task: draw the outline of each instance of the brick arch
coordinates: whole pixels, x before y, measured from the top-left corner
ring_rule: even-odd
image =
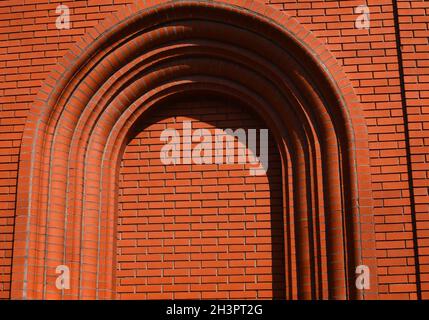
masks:
[[[354,267],[363,263],[375,271],[372,216],[372,197],[368,167],[368,140],[365,125],[353,89],[334,58],[324,46],[292,18],[256,2],[236,1],[190,1],[141,1],[117,13],[91,31],[64,58],[56,70],[46,80],[30,112],[25,128],[21,150],[14,249],[12,298],[110,298],[114,296],[113,282],[114,236],[118,163],[134,126],[146,110],[157,108],[186,94],[202,92],[232,97],[247,104],[260,114],[275,136],[281,154],[283,166],[283,192],[290,192],[290,202],[284,204],[286,258],[286,298],[369,298],[377,295],[374,271],[371,290],[356,292],[354,285]],[[55,288],[55,268],[62,263],[71,268],[71,289],[61,292]]]

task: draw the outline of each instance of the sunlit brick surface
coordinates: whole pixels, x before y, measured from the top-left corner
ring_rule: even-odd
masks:
[[[270,136],[269,170],[266,175],[255,176],[249,175],[250,164],[163,165],[160,159],[160,149],[165,143],[160,140],[160,134],[165,128],[177,129],[183,137],[182,121],[191,121],[193,130],[204,128],[211,130],[214,140],[214,129],[265,128],[262,122],[246,108],[233,107],[231,102],[185,104],[160,110],[141,124],[142,131],[128,144],[123,157],[119,181],[119,203],[116,282],[118,298],[284,298],[283,230],[280,159],[274,143]],[[235,156],[246,145],[235,141]]]

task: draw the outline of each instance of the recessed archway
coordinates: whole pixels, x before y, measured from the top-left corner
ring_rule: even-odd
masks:
[[[64,59],[46,81],[28,117],[21,149],[13,270],[12,298],[110,298],[114,295],[113,263],[115,242],[114,238],[117,201],[116,185],[120,158],[137,122],[145,112],[183,95],[203,92],[230,97],[253,106],[273,132],[282,158],[283,192],[288,194],[284,207],[285,225],[290,226],[292,232],[285,232],[286,282],[286,297],[293,299],[335,298],[339,299],[375,297],[377,289],[373,273],[371,290],[357,292],[354,283],[356,265],[374,266],[371,186],[367,170],[359,170],[369,164],[366,130],[353,89],[332,56],[323,45],[293,19],[255,2],[190,1],[139,3],[114,16],[85,37]],[[69,266],[72,274],[71,290],[59,291],[55,288],[56,267],[63,264]]]
[[[252,110],[236,101],[206,94],[200,95],[194,94],[186,99],[162,106],[146,115],[135,128],[136,134],[129,142],[122,157],[119,177],[116,255],[116,299],[258,299],[284,299],[286,295],[285,283],[284,234],[281,160],[275,141],[268,132],[266,138],[261,136],[261,130],[266,130],[266,126]],[[240,161],[239,156],[250,152],[258,154],[262,151],[260,147],[253,151],[249,150],[252,129],[259,143],[267,143],[266,154],[266,171],[254,176],[250,170],[256,166],[248,160]],[[174,164],[166,164],[160,159],[161,150],[168,145],[160,136],[173,129],[180,139]],[[198,157],[201,153],[198,148],[199,134],[205,134],[204,157],[189,161],[185,159],[187,147],[184,143],[184,138],[191,137],[194,157]],[[228,139],[223,138],[222,145],[216,143],[220,131],[229,133]],[[227,153],[233,157],[226,159]],[[190,132],[185,134],[186,126]]]

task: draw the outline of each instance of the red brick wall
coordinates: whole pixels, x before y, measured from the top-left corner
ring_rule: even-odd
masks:
[[[72,26],[70,30],[57,30],[55,24],[57,16],[55,10],[60,2],[8,0],[0,2],[0,298],[9,298],[9,293],[11,277],[11,263],[13,240],[13,233],[18,163],[21,137],[25,122],[27,113],[42,83],[57,62],[78,39],[101,20],[131,1],[112,0],[66,1],[60,3],[70,6]]]
[[[234,102],[220,101],[208,103],[187,103],[158,110],[141,124],[141,132],[128,144],[123,157],[119,181],[119,201],[116,281],[119,298],[143,299],[230,298],[284,298],[285,294],[282,202],[280,158],[272,137],[270,141],[269,168],[266,175],[252,176],[248,169],[252,165],[240,164],[164,165],[160,160],[160,152],[165,143],[159,139],[163,129],[176,129],[183,138],[182,121],[192,121],[192,130],[209,129],[214,139],[215,128],[230,129],[261,129],[267,126],[246,108],[237,106]],[[244,144],[236,142],[234,151],[236,158],[240,148],[247,148]]]
[[[406,100],[404,105],[407,111],[410,164],[413,180],[413,186],[412,193],[414,197],[416,222],[415,226],[416,230],[415,235],[420,257],[418,262],[421,279],[421,289],[425,298],[429,298],[429,232],[428,228],[429,224],[429,136],[429,39],[429,1],[399,1],[398,5],[399,17],[398,31],[400,32],[400,43],[402,47],[403,73],[403,83]]]
[[[370,135],[371,167],[375,205],[376,224],[380,291],[382,295],[391,298],[415,298],[416,287],[415,248],[410,199],[410,183],[408,175],[407,153],[404,129],[404,113],[401,92],[397,45],[397,36],[394,23],[393,4],[392,0],[370,1],[304,1],[280,1],[276,6],[294,16],[318,37],[323,40],[341,63],[358,95],[365,115]],[[429,58],[427,54],[428,44],[427,22],[429,11],[428,1],[398,1],[401,15],[409,15],[405,8],[412,6],[420,9],[413,11],[415,16],[401,18],[401,30],[414,30],[415,35],[410,35],[402,41],[420,44],[419,52],[409,46],[403,51],[410,52],[407,63],[413,65],[419,63],[422,68]],[[360,30],[355,28],[356,15],[353,8],[366,3],[370,9],[370,30]],[[424,174],[413,165],[413,170],[420,173],[421,194],[420,205],[420,212],[428,213],[427,198],[428,191],[427,168]],[[424,148],[423,140],[424,134],[422,122],[419,126],[411,124],[415,134],[420,137],[420,155],[421,160],[415,160],[423,168],[429,152],[428,147]],[[416,86],[427,93],[423,88],[427,79],[406,77],[406,81]],[[414,100],[408,100],[407,104],[425,105],[420,96],[415,96]],[[416,107],[419,120],[424,122],[423,109],[419,112]],[[419,21],[419,27],[406,25],[411,21]],[[421,223],[420,229],[428,230],[428,224]],[[418,71],[414,68],[414,72],[428,74],[420,67]],[[407,92],[407,99],[414,97]],[[426,246],[423,241],[420,245]]]
[[[395,27],[394,4],[392,0],[351,1],[277,0],[269,5],[293,16],[325,43],[343,67],[360,99],[370,134],[371,166],[377,237],[378,277],[382,298],[417,298],[419,290],[423,298],[429,298],[429,262],[428,241],[429,237],[428,206],[429,153],[428,84],[429,78],[428,35],[429,3],[423,0],[397,1],[400,25]],[[113,0],[61,1],[71,8],[72,29],[59,31],[55,27],[55,9],[59,2],[43,0],[6,0],[0,2],[0,298],[9,298],[18,163],[21,137],[28,111],[42,82],[69,48],[102,19],[131,1]],[[353,26],[358,15],[353,12],[355,7],[366,3],[371,11],[371,26],[369,30],[358,30]],[[403,71],[398,56],[398,39],[402,46]]]

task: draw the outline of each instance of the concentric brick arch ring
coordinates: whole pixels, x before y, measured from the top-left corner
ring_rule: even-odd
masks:
[[[293,19],[256,2],[228,1],[190,1],[137,3],[112,16],[91,32],[68,53],[46,80],[30,112],[24,133],[21,152],[14,248],[12,298],[44,298],[115,298],[115,236],[119,163],[125,147],[146,111],[155,110],[186,96],[202,100],[206,94],[227,97],[248,106],[259,114],[275,137],[282,160],[284,207],[284,226],[286,297],[291,299],[354,298],[373,298],[377,296],[370,177],[365,169],[369,162],[366,128],[353,90],[336,61],[323,45]],[[371,289],[357,291],[354,284],[356,265],[366,264],[372,270]],[[55,285],[57,265],[67,265],[71,272],[71,289],[59,291]]]

